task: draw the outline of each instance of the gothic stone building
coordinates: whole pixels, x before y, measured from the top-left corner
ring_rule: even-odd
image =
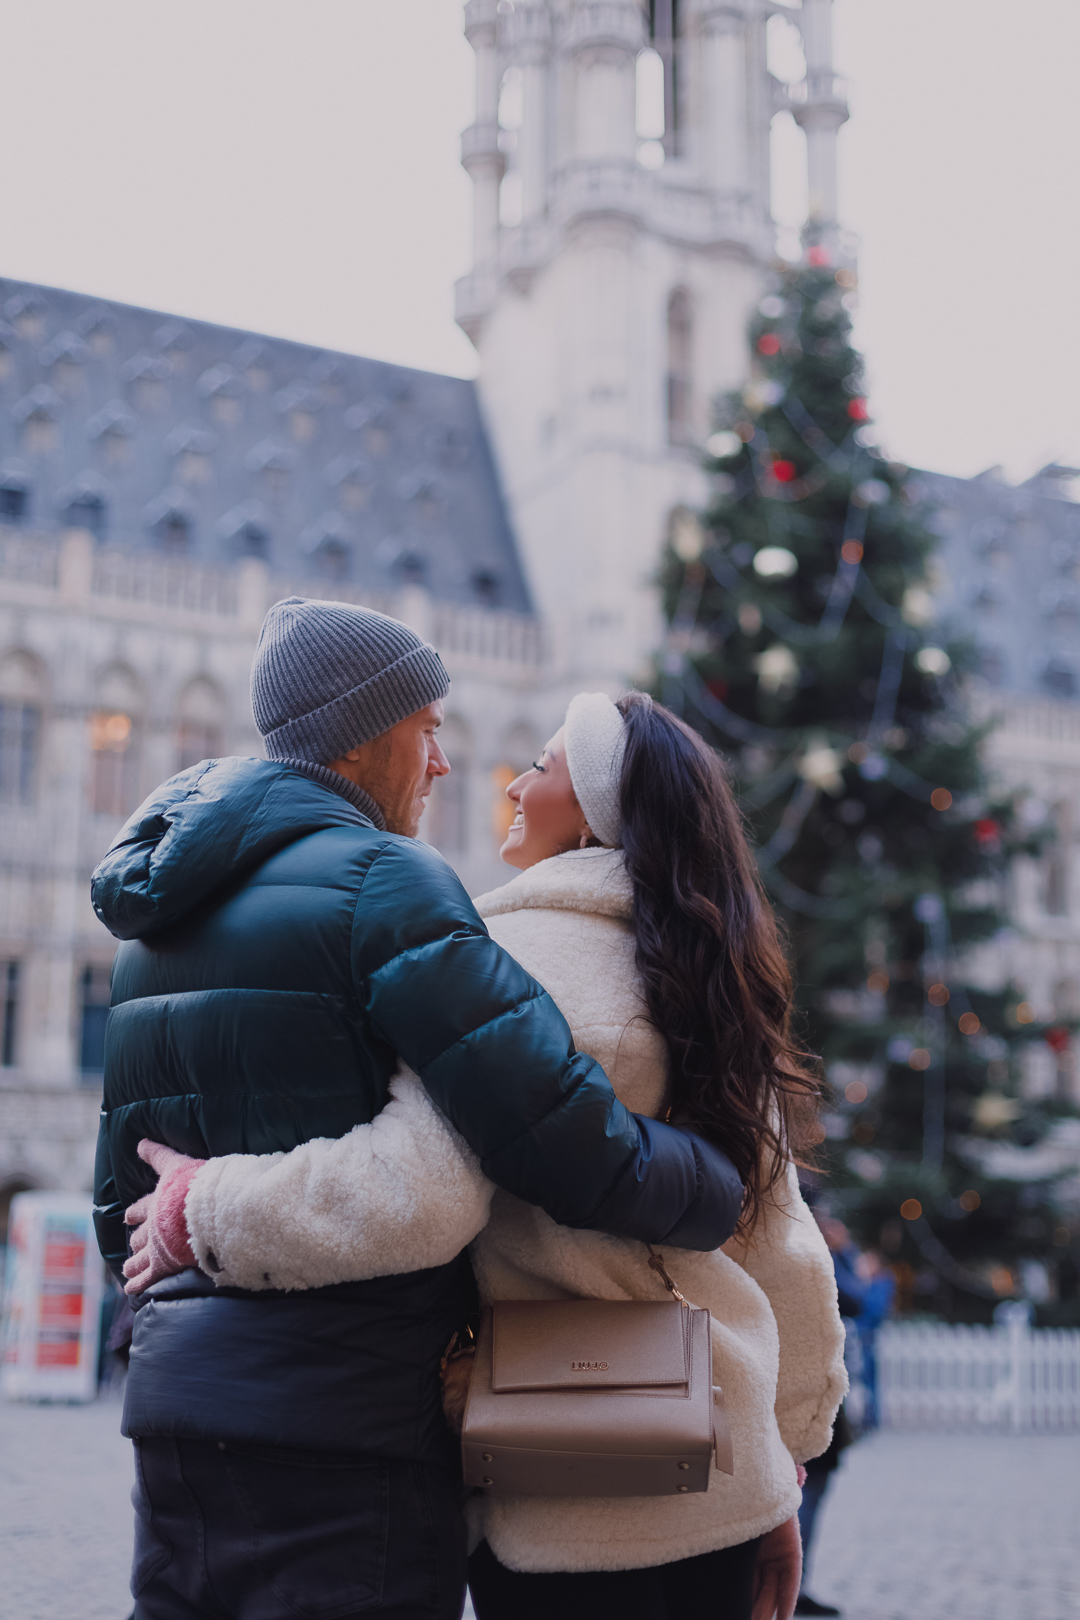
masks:
[[[830,0],[783,8],[769,0],[468,0],[464,21],[477,61],[476,113],[461,154],[475,185],[474,265],[457,289],[457,316],[481,356],[479,385],[12,281],[0,281],[0,1206],[19,1186],[89,1186],[113,943],[89,908],[89,873],[129,812],[165,776],[206,755],[257,751],[246,680],[259,624],[268,604],[293,591],[361,602],[407,619],[440,647],[454,680],[444,734],[454,773],[439,785],[424,829],[475,892],[502,880],[495,852],[508,819],[503,789],[559,723],[568,695],[585,686],[616,690],[641,671],[662,636],[651,576],[665,535],[707,496],[699,459],[713,397],[745,380],[745,325],[776,247],[768,200],[771,121],[791,114],[805,130],[814,240],[842,257],[848,249],[836,221],[835,146],[847,101],[831,63]],[[939,609],[969,625],[985,648],[983,697],[1002,717],[991,746],[1001,768],[1055,824],[1058,838],[1042,867],[1016,873],[1016,938],[1001,949],[1040,1014],[1074,1012],[1080,990],[1080,895],[1073,858],[1080,756],[1080,515],[1052,471],[1017,490],[995,481],[926,477],[942,511]],[[770,30],[799,27],[807,72],[791,84],[769,72]],[[1034,1052],[1031,1085],[1073,1083]]]

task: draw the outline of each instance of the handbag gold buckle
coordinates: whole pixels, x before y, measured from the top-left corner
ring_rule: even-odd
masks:
[[[660,1276],[666,1289],[685,1307],[689,1309],[689,1304],[678,1288],[666,1269],[662,1255],[658,1254],[647,1242],[646,1244],[649,1254],[648,1266]]]

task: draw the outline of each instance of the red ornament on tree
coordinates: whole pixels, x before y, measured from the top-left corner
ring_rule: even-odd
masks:
[[[847,408],[848,415],[853,421],[863,422],[869,420],[869,413],[866,399],[862,397],[856,397],[851,400]]]
[[[727,680],[719,677],[714,677],[706,682],[707,688],[713,697],[722,702],[726,698],[729,688],[729,684]]]
[[[1000,824],[992,819],[987,818],[976,821],[974,828],[974,833],[977,843],[984,848],[991,848],[997,846],[1000,842]]]
[[[1069,1049],[1071,1037],[1068,1028],[1061,1026],[1055,1026],[1046,1031],[1044,1037],[1047,1045],[1057,1054],[1061,1054]]]
[[[815,246],[810,248],[807,254],[807,261],[811,267],[821,267],[828,266],[831,261],[829,252],[825,247]]]
[[[769,332],[762,335],[758,340],[757,348],[760,353],[767,356],[774,356],[780,351],[781,345],[779,337],[774,333]]]
[[[785,483],[791,482],[796,477],[796,468],[793,462],[783,459],[774,459],[772,466],[772,472],[775,479],[780,482]]]

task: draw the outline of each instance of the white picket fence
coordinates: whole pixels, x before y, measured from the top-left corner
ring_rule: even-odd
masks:
[[[884,1427],[903,1429],[992,1429],[1016,1431],[1063,1432],[1080,1429],[1080,1330],[1031,1329],[1020,1314],[995,1327],[885,1323],[877,1340],[880,1417]]]

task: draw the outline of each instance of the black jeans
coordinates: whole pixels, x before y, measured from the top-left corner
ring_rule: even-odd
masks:
[[[132,1584],[136,1620],[353,1620],[460,1620],[465,1594],[466,1544],[460,1481],[451,1471],[432,1465],[368,1460],[266,1447],[241,1447],[200,1440],[146,1438],[135,1441],[136,1481],[132,1497],[137,1516]]]
[[[730,1548],[650,1568],[608,1572],[525,1574],[513,1572],[498,1562],[485,1541],[469,1559],[469,1586],[478,1620],[598,1620],[707,1620],[751,1620],[754,1573],[760,1537]]]

